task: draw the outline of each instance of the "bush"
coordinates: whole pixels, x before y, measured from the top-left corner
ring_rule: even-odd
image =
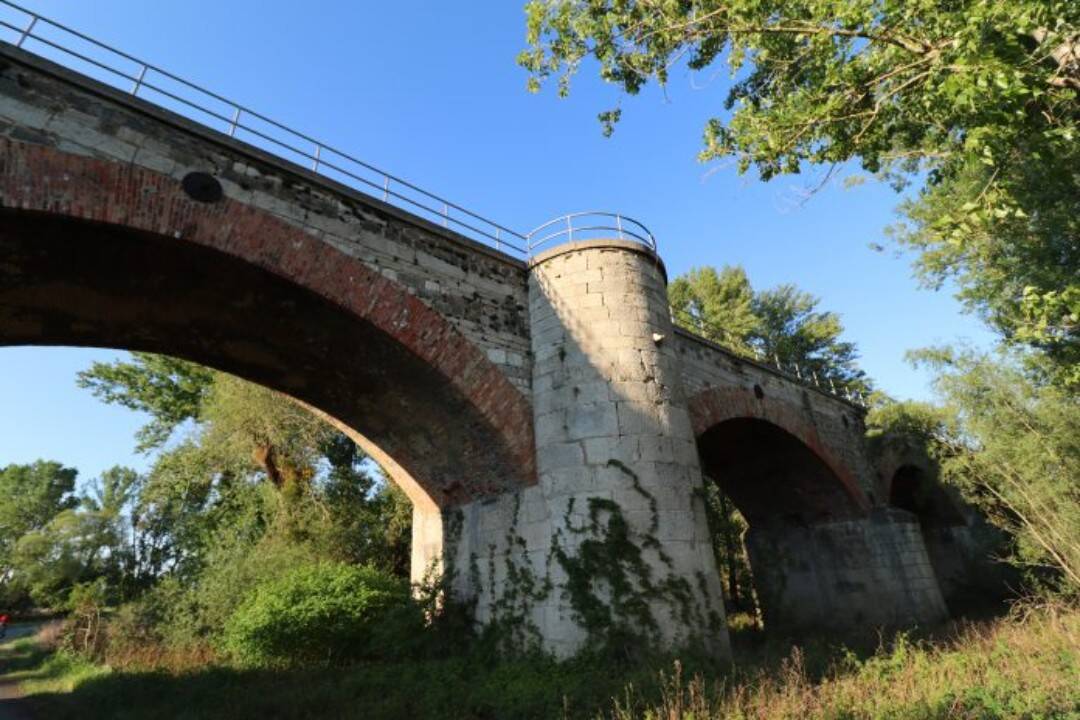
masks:
[[[225,629],[225,647],[240,663],[259,666],[280,666],[292,663],[340,663],[359,660],[397,658],[412,652],[423,629],[422,616],[403,581],[371,567],[359,567],[336,563],[319,563],[300,566],[281,577],[259,585],[228,620]]]

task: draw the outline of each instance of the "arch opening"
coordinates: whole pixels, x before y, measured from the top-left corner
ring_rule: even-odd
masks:
[[[970,586],[970,562],[964,556],[970,551],[963,547],[969,536],[963,531],[967,523],[956,504],[941,485],[927,471],[915,464],[904,464],[897,468],[891,479],[889,487],[889,505],[913,514],[919,523],[920,532],[933,572],[951,612],[957,615],[963,608],[977,606],[981,600],[974,599]]]
[[[145,351],[191,360],[284,393],[329,418],[391,473],[417,507],[435,512],[524,483],[518,455],[470,397],[399,338],[318,293],[243,258],[181,238],[50,213],[2,209],[0,219],[0,345],[79,346]],[[257,251],[271,266],[286,250],[267,242]]]
[[[712,530],[720,566],[729,574],[724,580],[731,606],[737,592],[739,605],[731,608],[737,618],[740,611],[748,611],[768,628],[799,629],[823,625],[831,609],[820,591],[822,582],[835,575],[838,558],[833,556],[845,549],[822,539],[836,534],[835,529],[864,515],[859,504],[830,466],[799,438],[774,423],[762,419],[741,417],[718,422],[697,437],[704,475],[715,484],[718,504],[714,504]],[[743,518],[746,524],[737,542],[731,536],[731,528],[738,528]],[[739,577],[748,579],[752,586],[735,587]]]
[[[924,528],[964,525],[963,516],[944,490],[931,480],[923,469],[913,464],[906,464],[897,468],[890,483],[889,490],[889,504],[914,514]]]
[[[754,418],[734,418],[715,425],[699,437],[698,444],[705,473],[716,480],[751,525],[782,521],[801,525],[853,517],[859,514],[859,509],[840,479],[824,461],[798,438],[771,422]]]

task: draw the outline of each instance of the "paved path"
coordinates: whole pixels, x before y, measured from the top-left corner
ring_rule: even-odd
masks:
[[[0,720],[34,720],[21,700],[22,694],[17,682],[6,678],[0,675]],[[35,623],[16,626],[9,628],[7,635],[0,643],[0,647],[5,647],[18,638],[32,635],[40,629],[41,623]],[[0,673],[6,672],[2,662],[0,662]]]

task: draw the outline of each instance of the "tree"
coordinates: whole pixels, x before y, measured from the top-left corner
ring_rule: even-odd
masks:
[[[845,387],[865,395],[870,391],[870,384],[864,371],[856,366],[857,350],[854,343],[839,340],[844,328],[837,313],[817,310],[820,299],[790,284],[785,284],[772,289],[756,293],[752,307],[759,322],[750,335],[750,342],[764,358],[776,360],[786,367],[798,366],[799,373],[808,378],[815,377],[822,383],[829,383],[839,388]]]
[[[754,611],[755,600],[753,595],[750,564],[743,538],[748,526],[745,519],[713,478],[705,487],[705,507],[712,539],[713,551],[724,588],[724,595],[732,611]]]
[[[56,462],[40,460],[28,465],[9,465],[0,470],[0,582],[6,583],[10,580],[16,543],[27,534],[42,529],[60,513],[76,505],[77,500],[73,494],[77,472],[74,468],[68,468]]]
[[[149,413],[152,421],[140,431],[140,446],[146,449],[160,448],[182,422],[190,422],[191,431],[182,442],[161,452],[140,492],[134,511],[139,542],[145,544],[138,556],[159,571],[169,568],[189,574],[198,573],[212,544],[222,542],[222,532],[231,535],[226,545],[250,547],[266,534],[278,533],[296,543],[313,543],[320,554],[335,560],[375,563],[398,571],[407,570],[410,506],[402,494],[389,489],[379,470],[351,440],[303,406],[278,392],[184,361],[142,353],[127,361],[95,364],[79,375],[79,382],[102,400]],[[265,494],[253,486],[265,482],[273,491]]]
[[[98,582],[114,601],[132,597],[140,586],[144,586],[149,578],[140,572],[137,540],[130,512],[142,479],[134,470],[121,467],[113,467],[91,482],[76,502],[56,513],[47,523],[31,529],[21,536],[15,544],[11,562],[13,582],[39,604],[54,607],[65,606],[69,591],[79,583]]]
[[[89,576],[90,559],[84,543],[89,531],[84,521],[86,517],[69,508],[59,513],[44,526],[26,533],[18,539],[13,549],[11,563],[11,585],[20,595],[29,597],[36,605],[51,608],[59,608],[65,606],[69,589]]]
[[[950,277],[959,281],[961,299],[988,320],[1009,343],[1023,343],[1044,355],[1047,377],[1080,388],[1080,24],[1080,4],[1070,0],[963,0],[953,3],[887,0],[701,0],[693,2],[655,2],[644,0],[532,0],[526,5],[528,49],[519,56],[534,91],[550,76],[558,76],[560,95],[569,92],[570,78],[588,56],[598,61],[601,77],[633,96],[652,80],[663,85],[679,64],[698,71],[725,59],[734,77],[722,114],[706,121],[701,160],[735,157],[740,173],[755,167],[763,180],[802,170],[806,164],[833,166],[857,160],[865,170],[892,180],[899,189],[912,181],[926,182],[921,193],[901,207],[908,221],[897,229],[898,241],[919,251],[916,268],[927,285],[937,287]],[[606,133],[611,131],[622,110],[601,112]]]
[[[133,410],[148,413],[152,420],[137,432],[137,450],[144,452],[161,447],[181,423],[198,417],[214,380],[214,371],[196,364],[168,356],[137,352],[131,354],[131,362],[117,361],[110,363],[95,362],[89,369],[77,374],[78,387],[89,389],[96,397],[109,404],[118,404]]]
[[[670,283],[667,291],[675,322],[718,344],[740,353],[754,352],[749,341],[760,320],[753,309],[754,293],[745,271],[741,266],[725,266],[718,272],[714,267],[693,268]]]
[[[97,575],[104,577],[120,598],[129,598],[152,578],[140,552],[142,544],[137,535],[139,528],[132,515],[144,478],[130,468],[115,466],[105,471],[87,487],[81,498],[80,511],[87,519],[89,534],[87,545],[93,549],[92,559]]]
[[[980,506],[992,521],[1010,533],[1016,540],[1015,564],[1033,571],[1036,579],[1045,579],[1049,571],[1054,589],[1066,595],[1080,598],[1080,444],[1080,399],[1058,386],[1034,384],[1015,358],[1007,355],[997,358],[969,351],[941,348],[913,353],[914,360],[931,365],[940,372],[935,386],[945,401],[944,412],[937,417],[924,413],[921,424],[934,434],[945,479],[962,489],[969,500]]]

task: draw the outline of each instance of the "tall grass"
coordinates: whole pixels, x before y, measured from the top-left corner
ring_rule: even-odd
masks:
[[[619,720],[733,720],[797,718],[801,720],[856,718],[868,720],[1022,718],[1080,718],[1080,612],[1045,608],[988,625],[965,625],[947,642],[912,641],[902,634],[865,661],[847,653],[838,658],[822,678],[813,678],[800,649],[795,647],[777,669],[744,673],[711,682],[699,674],[686,679],[678,662],[664,674],[659,699],[643,698],[629,690],[604,716]]]
[[[456,654],[405,662],[368,663],[349,666],[253,671],[213,664],[197,667],[197,658],[147,654],[127,655],[128,666],[93,665],[70,655],[54,654],[23,675],[37,675],[23,686],[40,717],[61,720],[228,717],[232,720],[263,718],[395,718],[609,720],[830,719],[898,720],[1023,718],[1033,720],[1080,720],[1080,610],[1042,608],[989,623],[963,626],[944,638],[916,640],[904,634],[887,639],[876,652],[824,651],[821,644],[786,650],[780,658],[760,652],[740,656],[734,670],[689,658],[679,663],[670,658],[626,666],[585,656],[560,664],[542,656],[503,659]]]

